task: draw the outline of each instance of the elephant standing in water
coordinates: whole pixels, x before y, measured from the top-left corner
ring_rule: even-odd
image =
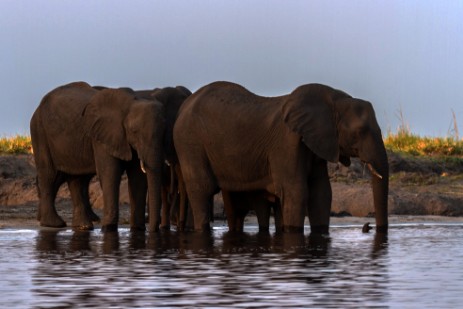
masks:
[[[178,111],[185,100],[192,94],[190,90],[182,86],[158,88],[151,90],[139,90],[134,92],[138,97],[150,100],[157,100],[163,104],[165,112],[166,125],[164,142],[165,158],[166,165],[164,167],[164,171],[162,181],[162,205],[161,228],[168,229],[170,228],[171,207],[177,203],[179,212],[177,215],[177,228],[182,231],[185,227],[186,207],[186,193],[183,185],[180,167],[178,163],[178,159],[175,151],[173,139],[173,129],[177,116]]]
[[[150,230],[157,230],[160,219],[161,199],[160,194],[165,122],[165,116],[162,104],[154,100],[137,99],[131,91],[119,89],[106,89],[98,90],[83,82],[76,82],[56,88],[46,95],[34,113],[31,120],[31,135],[37,171],[39,198],[38,220],[42,226],[55,227],[65,227],[65,222],[57,214],[54,204],[57,192],[62,183],[67,182],[70,190],[74,206],[73,219],[73,226],[78,229],[92,229],[90,206],[88,200],[88,182],[94,174],[98,174],[103,193],[104,207],[102,226],[104,231],[117,229],[119,213],[119,189],[122,172],[126,171],[128,178],[131,212],[130,225],[132,229],[145,229],[145,208],[147,191],[150,220],[149,225]],[[146,175],[142,172],[141,163],[144,167]]]
[[[212,195],[220,189],[231,192],[254,191],[265,191],[279,199],[282,213],[282,227],[285,232],[302,232],[306,211],[308,214],[312,232],[328,233],[332,194],[327,169],[327,161],[350,165],[350,157],[358,157],[367,164],[373,174],[372,183],[377,231],[386,232],[388,228],[388,162],[380,128],[377,123],[372,105],[368,102],[354,98],[343,92],[321,84],[309,84],[298,87],[291,94],[269,98],[256,95],[241,86],[226,82],[216,82],[203,87],[187,99],[181,108],[174,129],[174,140],[195,222],[195,230],[206,230],[210,229],[208,211]]]

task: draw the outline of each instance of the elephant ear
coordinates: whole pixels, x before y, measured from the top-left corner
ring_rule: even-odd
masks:
[[[338,162],[339,156],[339,148],[338,137],[335,120],[334,105],[330,94],[329,87],[315,84],[311,84],[302,86],[293,91],[287,98],[282,110],[284,122],[292,131],[300,135],[305,145],[321,158],[331,162]]]
[[[134,98],[127,91],[119,89],[105,89],[100,91],[92,97],[83,114],[85,126],[87,129],[87,134],[95,141],[101,144],[109,154],[122,160],[128,161],[132,159],[132,152],[130,144],[128,143],[124,125],[124,120],[130,108],[131,103]]]

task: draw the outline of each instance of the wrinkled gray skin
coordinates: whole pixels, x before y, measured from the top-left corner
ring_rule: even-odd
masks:
[[[239,85],[226,82],[216,82],[203,87],[187,99],[181,109],[174,130],[174,140],[189,198],[193,211],[196,231],[210,229],[208,211],[211,196],[219,190],[232,192],[251,191],[264,191],[280,200],[282,215],[282,227],[284,232],[303,232],[304,214],[308,213],[312,232],[328,233],[332,197],[326,161],[350,164],[350,157],[358,157],[368,165],[373,172],[372,183],[377,231],[387,232],[388,163],[380,129],[377,123],[372,105],[368,102],[354,98],[341,91],[319,84],[309,84],[298,87],[289,95],[268,98],[255,95]]]
[[[103,191],[104,211],[101,230],[108,231],[117,229],[119,214],[119,188],[122,172],[126,172],[128,177],[131,211],[130,225],[132,229],[145,229],[145,216],[146,192],[148,192],[148,204],[150,217],[149,230],[158,230],[161,205],[160,189],[161,185],[161,170],[163,159],[163,140],[165,127],[164,110],[159,102],[138,99],[129,91],[121,89],[106,89],[98,90],[83,82],[76,82],[59,87],[53,90],[44,97],[31,119],[31,136],[37,170],[37,179],[40,198],[38,214],[37,218],[42,226],[55,227],[62,227],[67,224],[59,217],[54,206],[57,191],[63,182],[68,182],[74,204],[73,225],[75,229],[92,229],[93,225],[88,198],[88,183],[92,175],[97,174]],[[141,171],[140,162],[144,165],[146,175]]]
[[[192,93],[186,87],[180,86],[174,87],[158,88],[151,90],[143,90],[135,91],[137,97],[149,100],[156,100],[162,103],[165,111],[166,127],[164,140],[165,160],[165,165],[163,166],[162,189],[162,203],[161,228],[166,229],[170,229],[170,223],[171,209],[177,202],[178,208],[177,221],[176,225],[179,230],[184,230],[185,226],[186,210],[186,192],[183,184],[181,172],[174,146],[173,137],[173,129],[178,111],[183,103]]]

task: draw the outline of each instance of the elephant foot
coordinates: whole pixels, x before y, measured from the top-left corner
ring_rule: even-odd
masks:
[[[76,231],[90,231],[94,230],[94,228],[93,224],[89,223],[91,224],[79,225],[74,225],[73,230]]]
[[[153,227],[149,227],[149,232],[152,233],[156,233],[160,231],[160,229],[158,225],[157,225]]]
[[[182,232],[186,231],[185,230],[185,223],[184,221],[180,221],[177,225],[177,231]]]
[[[376,226],[376,232],[379,233],[387,233],[388,231],[388,225],[384,225],[386,226]]]
[[[316,234],[329,234],[329,226],[327,225],[321,225],[319,226],[311,226],[311,233]]]
[[[178,222],[178,219],[176,215],[171,215],[169,220],[171,221],[169,222],[174,222],[174,223]]]
[[[206,223],[202,225],[199,231],[202,232],[210,232],[212,230],[210,224],[208,223]]]
[[[47,218],[41,215],[40,226],[46,227],[57,228],[63,228],[67,226],[65,221],[60,217],[59,216],[55,216],[52,218]]]
[[[116,224],[105,224],[107,225],[102,225],[101,230],[103,232],[114,232],[118,230],[118,225]]]
[[[84,216],[80,216],[80,219],[79,217],[76,213],[75,215],[74,213],[72,225],[74,231],[90,231],[94,229],[93,223],[87,218]]]
[[[161,225],[160,228],[160,230],[165,231],[170,231],[170,225]]]
[[[130,227],[130,231],[133,232],[145,232],[146,230],[146,229],[145,225],[141,226],[134,226]]]
[[[303,227],[295,226],[284,226],[283,230],[284,230],[285,233],[302,233],[304,232],[304,228]]]

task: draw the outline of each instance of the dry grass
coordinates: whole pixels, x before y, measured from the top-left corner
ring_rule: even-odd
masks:
[[[32,153],[32,149],[31,138],[30,136],[17,135],[10,137],[4,137],[0,138],[0,154],[27,154]]]
[[[416,156],[422,156],[463,157],[463,140],[459,140],[454,137],[422,137],[418,135],[410,133],[408,130],[399,130],[398,133],[389,133],[384,140],[386,148],[395,152],[404,153]],[[16,136],[0,138],[0,154],[25,154],[32,153],[31,136],[17,135]]]
[[[423,137],[411,133],[405,130],[399,130],[399,132],[394,134],[390,133],[388,135],[384,140],[386,148],[393,151],[418,156],[461,157],[463,156],[463,141],[453,137]]]

